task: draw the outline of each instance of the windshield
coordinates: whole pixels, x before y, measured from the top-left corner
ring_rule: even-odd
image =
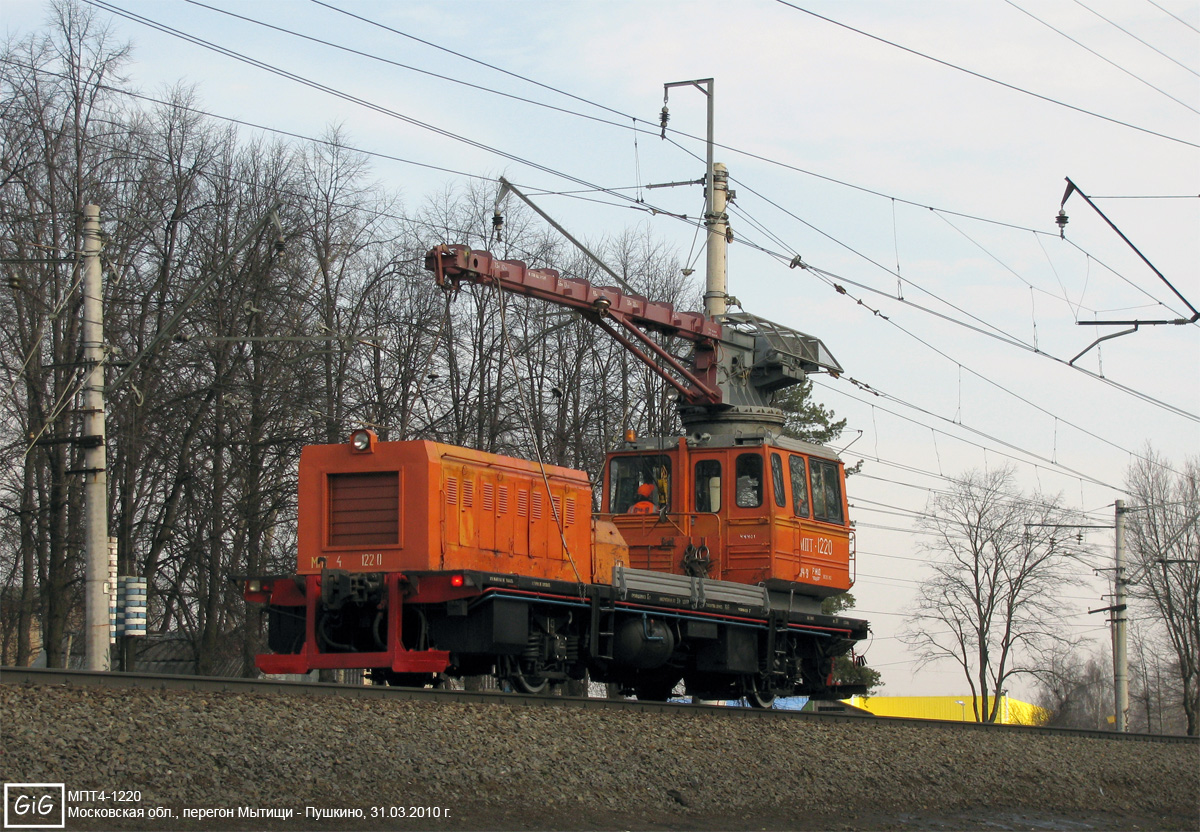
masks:
[[[812,498],[813,518],[819,520],[840,524],[844,522],[838,467],[832,463],[815,459],[811,459]]]
[[[639,503],[651,502],[655,512],[669,505],[670,495],[671,465],[670,457],[660,454],[615,457],[610,461],[609,482],[609,511],[614,514],[628,513]],[[639,487],[649,483],[651,493],[647,496],[639,495]]]

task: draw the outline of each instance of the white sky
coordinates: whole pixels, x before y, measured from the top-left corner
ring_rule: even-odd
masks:
[[[211,1],[211,5],[423,70],[611,121],[612,125],[555,112],[295,38],[177,0],[122,0],[124,9],[595,186],[615,188],[700,178],[704,164],[656,135],[664,82],[715,77],[716,138],[738,195],[731,222],[735,236],[867,286],[841,296],[816,277],[744,244],[730,248],[730,290],[749,311],[820,337],[852,377],[901,401],[878,399],[842,380],[819,377],[818,397],[849,421],[847,464],[867,454],[864,470],[849,486],[858,532],[858,607],[876,632],[868,659],[884,673],[885,695],[958,694],[966,684],[950,665],[913,672],[912,657],[896,636],[923,568],[915,535],[880,528],[906,529],[944,475],[1015,461],[1024,487],[1056,493],[1099,523],[1109,522],[1132,453],[1148,442],[1176,461],[1200,451],[1200,333],[1195,326],[1148,326],[1087,353],[1077,365],[1142,395],[1135,395],[1065,365],[1094,339],[1125,327],[1078,327],[1075,320],[1174,319],[1192,314],[1076,194],[1068,203],[1067,243],[1053,223],[1068,175],[1091,196],[1192,196],[1184,199],[1103,199],[1096,203],[1193,305],[1200,306],[1200,75],[1200,6],[1184,0],[1002,0],[843,3],[809,0],[795,5],[976,73],[1143,129],[1124,126],[985,81],[769,0],[737,2],[336,2],[339,8],[617,111],[618,116],[308,2]],[[135,43],[131,80],[150,96],[181,79],[197,85],[202,107],[214,113],[313,137],[340,122],[357,148],[477,175],[505,175],[529,192],[579,190],[579,184],[352,104],[128,20],[114,18],[118,32]],[[595,192],[589,198],[543,195],[537,201],[576,235],[593,239],[635,225],[673,243],[685,258],[693,249],[693,227]],[[459,177],[410,165],[377,160],[376,177],[404,194],[407,208]],[[1063,625],[1106,644],[1099,584],[1073,589],[1063,603]],[[695,89],[673,89],[670,126],[697,137],[704,132],[705,97]],[[703,210],[700,188],[643,191],[648,204],[694,217]],[[0,28],[25,33],[46,18],[40,2],[3,0]],[[896,301],[898,264],[906,300],[1001,336],[990,337]],[[1111,559],[1111,531],[1089,532],[1099,562]],[[1110,61],[1115,67],[1020,11],[1018,5]],[[675,137],[702,160],[701,142]],[[630,116],[641,120],[636,150]]]

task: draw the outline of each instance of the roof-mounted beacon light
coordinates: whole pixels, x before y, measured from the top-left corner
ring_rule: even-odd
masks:
[[[355,431],[350,435],[350,445],[354,453],[373,453],[377,442],[377,436],[372,430],[363,428]]]

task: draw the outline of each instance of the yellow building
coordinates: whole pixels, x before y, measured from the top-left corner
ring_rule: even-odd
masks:
[[[973,699],[969,696],[892,697],[886,696],[856,696],[844,701],[853,706],[864,709],[877,716],[883,716],[952,721],[976,721]],[[1003,724],[1024,725],[1042,725],[1051,714],[1044,708],[1003,695],[1001,700],[996,722]],[[992,704],[992,699],[988,698],[989,711]]]

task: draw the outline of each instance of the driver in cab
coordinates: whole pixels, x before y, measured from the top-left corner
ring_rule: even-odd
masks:
[[[640,514],[645,515],[657,513],[657,507],[651,499],[654,489],[653,483],[643,483],[638,488],[638,492],[639,500],[628,509],[627,514],[636,515]]]

